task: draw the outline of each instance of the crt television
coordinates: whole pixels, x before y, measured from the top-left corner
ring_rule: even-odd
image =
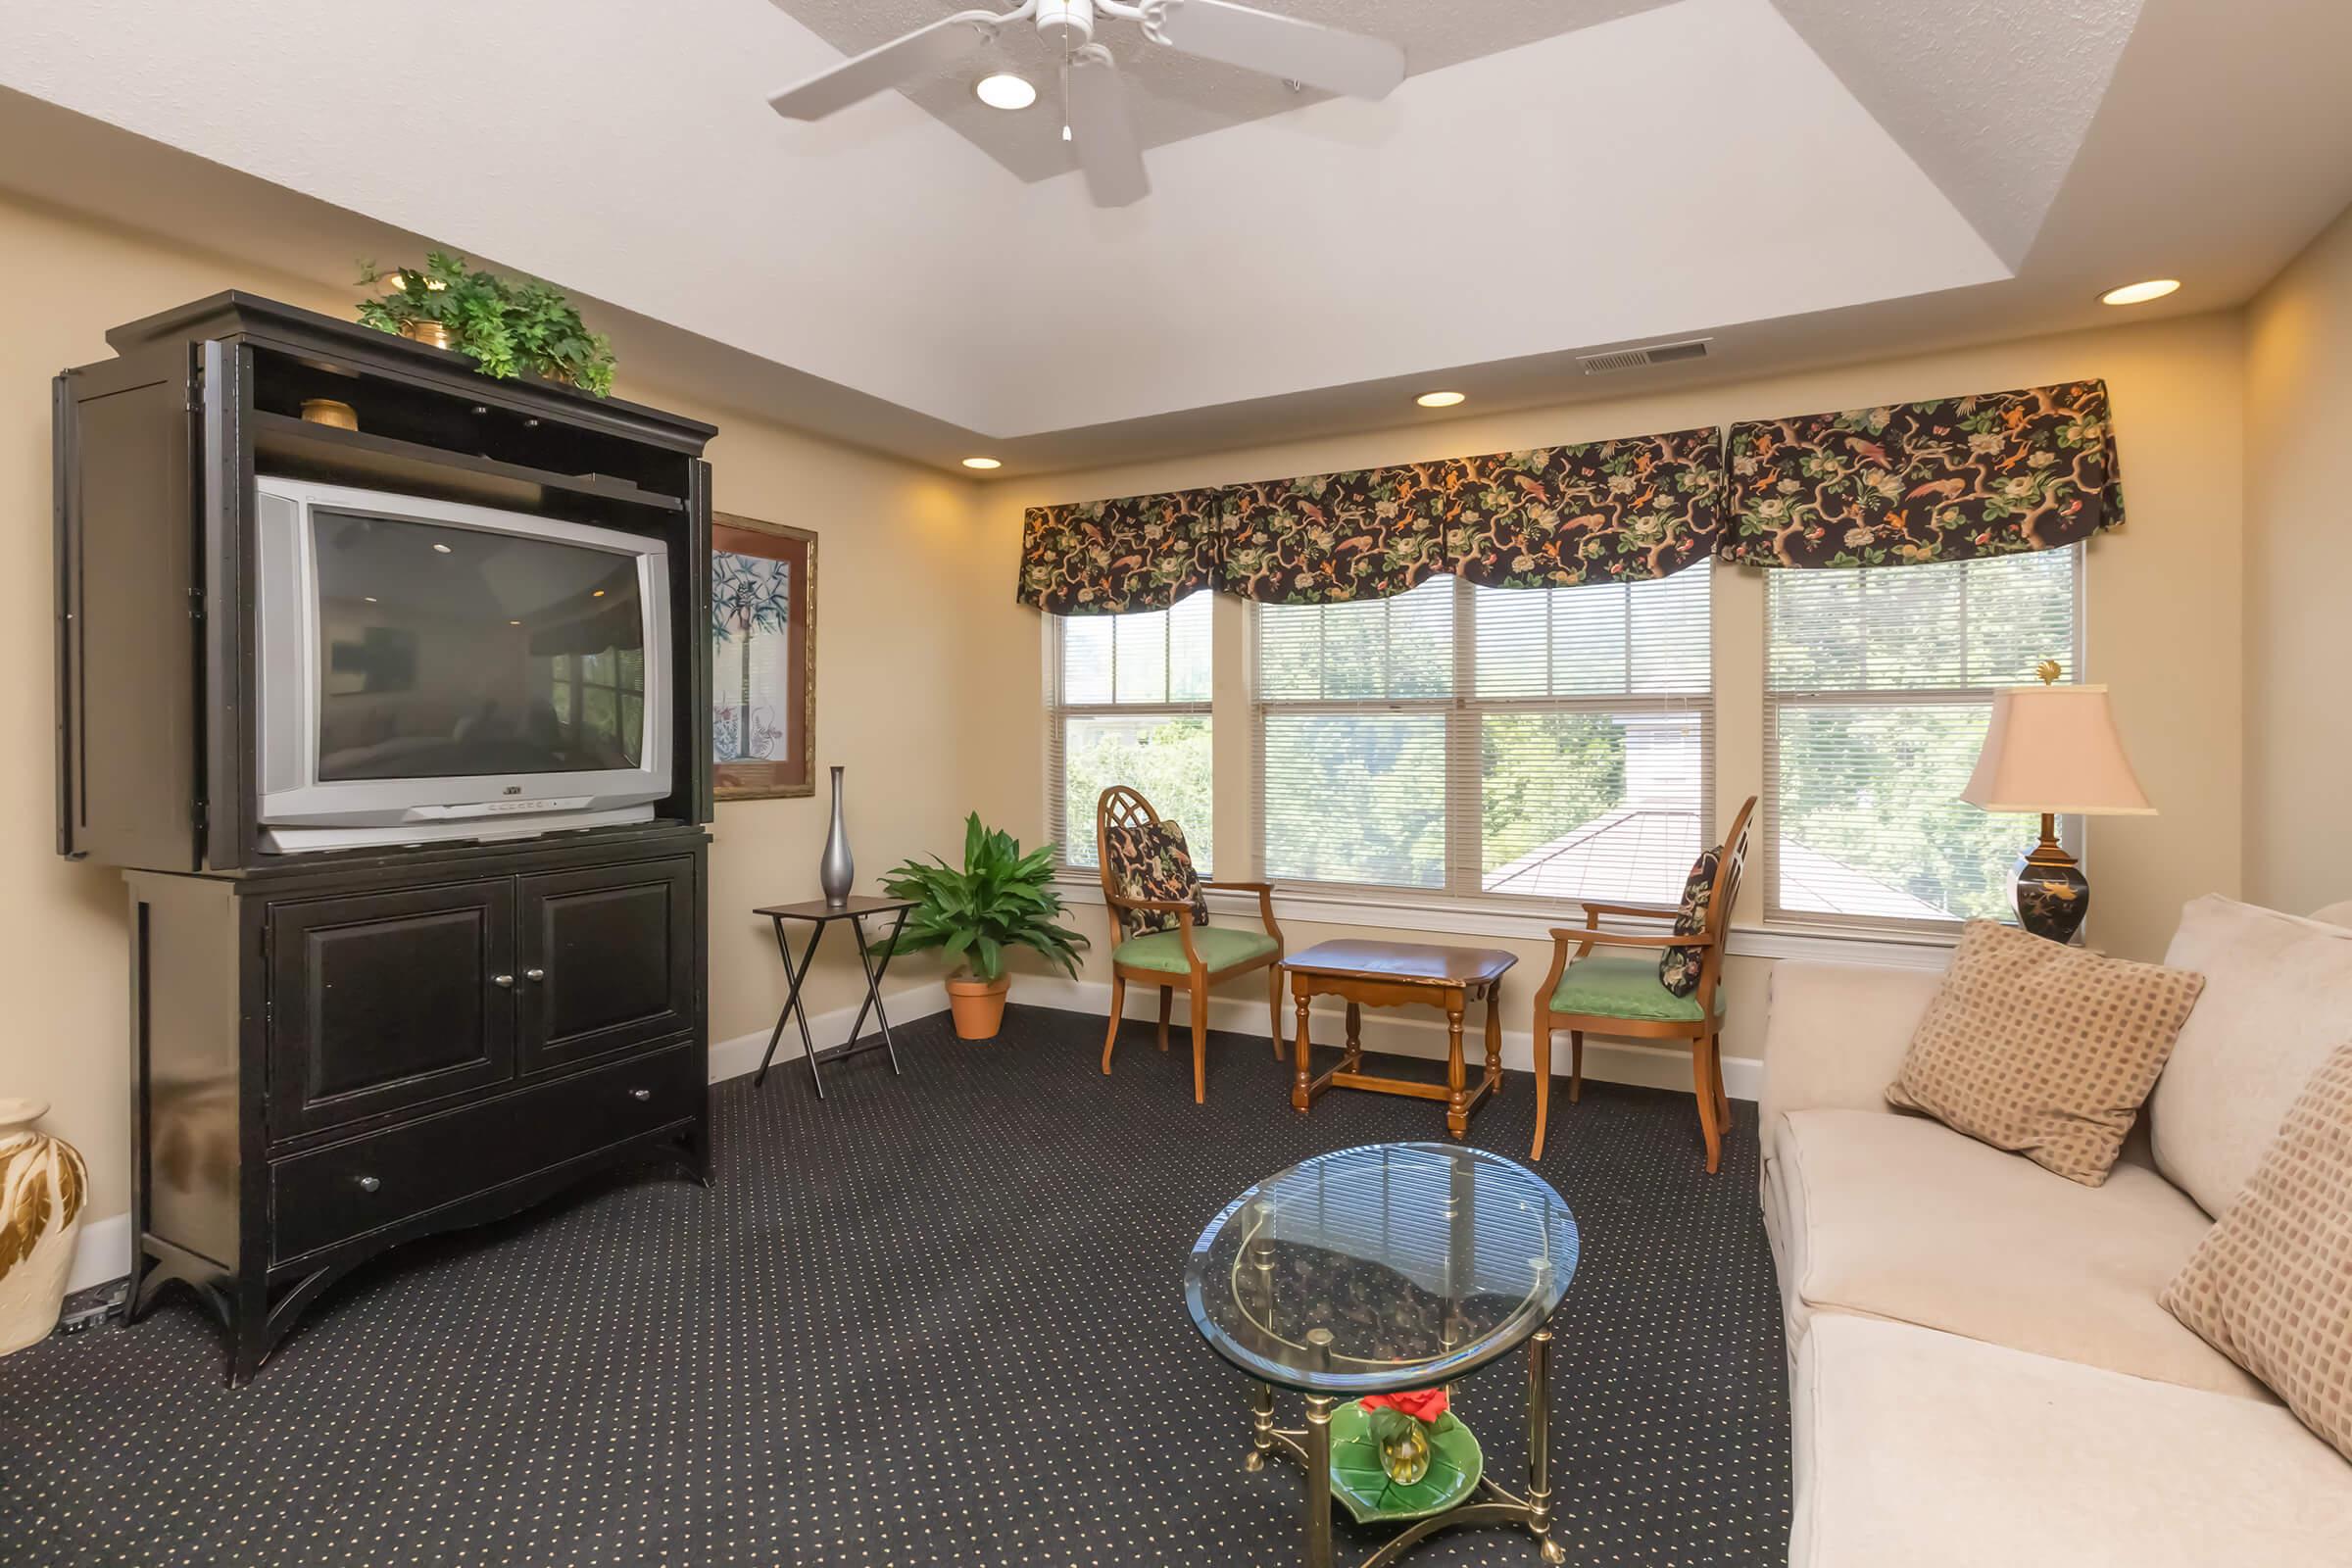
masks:
[[[258,810],[266,848],[283,853],[531,835],[650,818],[670,786],[667,555],[662,540],[539,515],[264,475],[257,479]]]

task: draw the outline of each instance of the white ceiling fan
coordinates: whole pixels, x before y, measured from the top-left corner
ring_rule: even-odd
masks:
[[[1029,22],[1062,58],[1066,123],[1093,201],[1101,207],[1125,207],[1149,193],[1150,185],[1113,55],[1094,37],[1098,17],[1138,23],[1148,42],[1322,90],[1370,100],[1387,96],[1404,77],[1404,54],[1393,43],[1219,0],[1026,0],[1008,13],[965,10],[842,63],[771,96],[769,103],[781,116],[815,121],[882,91],[915,80],[982,50],[1008,24]]]

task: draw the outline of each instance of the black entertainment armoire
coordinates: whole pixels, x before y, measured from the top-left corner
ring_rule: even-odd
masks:
[[[540,380],[489,380],[462,356],[233,291],[113,329],[113,360],[65,371],[54,382],[60,853],[123,867],[129,891],[133,1255],[126,1311],[134,1319],[174,1280],[190,1286],[226,1326],[228,1380],[248,1381],[319,1291],[361,1261],[404,1241],[511,1213],[586,1175],[627,1162],[667,1159],[708,1180],[707,856],[710,796],[708,425]],[[271,474],[485,506],[662,538],[667,550],[671,791],[648,821],[501,841],[270,854],[256,816],[255,477]],[[357,431],[302,418],[303,404],[325,398],[357,411]]]

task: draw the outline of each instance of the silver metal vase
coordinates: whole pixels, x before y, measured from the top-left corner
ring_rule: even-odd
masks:
[[[855,879],[854,860],[845,828],[843,785],[844,766],[830,768],[832,779],[832,803],[830,826],[819,868],[820,889],[827,904],[838,907],[848,901]]]

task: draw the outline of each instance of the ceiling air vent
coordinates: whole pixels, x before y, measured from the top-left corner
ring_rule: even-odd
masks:
[[[1605,373],[1708,357],[1710,340],[1702,338],[1634,348],[1577,357],[1587,375]]]

